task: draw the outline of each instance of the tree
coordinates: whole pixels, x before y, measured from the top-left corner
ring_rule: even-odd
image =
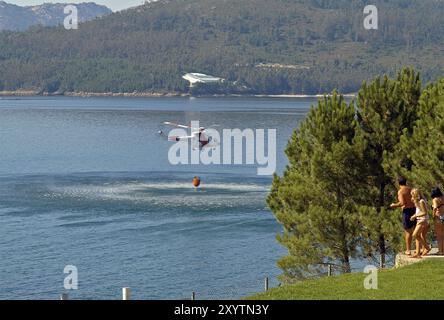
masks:
[[[325,97],[319,101],[317,107],[311,109],[307,117],[293,135],[286,149],[289,163],[282,177],[275,176],[270,194],[267,201],[276,218],[284,226],[284,232],[277,237],[278,241],[288,249],[288,256],[281,258],[278,264],[284,271],[282,279],[284,281],[318,275],[324,272],[327,264],[334,264],[343,272],[351,272],[350,259],[357,255],[360,227],[356,206],[353,200],[358,189],[356,184],[362,160],[359,149],[353,143],[357,126],[354,104],[347,105],[338,93],[334,92],[331,97]]]
[[[444,185],[444,79],[441,80],[428,86],[423,92],[419,104],[418,119],[415,123],[412,133],[405,131],[402,136],[401,140],[400,151],[406,155],[411,164],[409,168],[399,166],[399,172],[406,176],[417,186],[427,193],[434,187]]]
[[[429,103],[427,99],[422,99],[424,106],[420,112],[418,106],[422,88],[419,75],[413,69],[405,68],[393,80],[387,76],[379,77],[369,84],[363,83],[356,101],[347,105],[337,93],[320,100],[317,107],[311,109],[306,119],[294,133],[286,150],[289,163],[282,177],[275,176],[268,202],[271,209],[284,228],[283,233],[278,236],[278,241],[288,248],[289,254],[277,263],[284,271],[283,280],[319,275],[326,264],[337,264],[341,272],[350,272],[350,259],[359,256],[376,257],[375,253],[380,253],[380,263],[384,267],[387,254],[397,252],[400,246],[400,221],[398,213],[387,209],[396,195],[395,182],[398,168],[412,170],[413,163],[409,153],[401,152],[403,144],[401,137],[402,132],[408,141],[415,132],[414,125],[420,115],[431,111],[438,98]],[[434,159],[443,159],[442,149],[438,149],[439,153]],[[442,122],[436,125],[442,131]]]
[[[386,164],[395,162],[399,163],[406,163],[406,154],[398,154],[401,134],[403,130],[409,136],[413,130],[413,126],[418,116],[418,103],[421,93],[421,85],[420,76],[411,69],[407,68],[399,72],[395,79],[391,79],[386,76],[376,78],[372,83],[368,84],[364,82],[358,94],[357,103],[357,115],[359,126],[357,133],[357,140],[361,140],[365,146],[364,155],[367,171],[367,203],[363,204],[368,212],[367,218],[362,221],[366,227],[367,232],[363,237],[366,241],[365,246],[369,253],[379,252],[381,259],[381,266],[385,265],[386,254],[397,249],[397,235],[396,220],[393,215],[386,209],[393,200],[396,176],[393,176],[393,170]]]

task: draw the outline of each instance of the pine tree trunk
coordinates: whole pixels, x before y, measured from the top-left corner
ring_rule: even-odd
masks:
[[[380,267],[383,268],[385,267],[385,259],[386,251],[385,238],[384,234],[380,231],[379,239],[378,240],[378,244],[380,255]],[[385,187],[386,185],[383,181],[380,185],[379,198],[378,211],[378,215],[382,215],[382,209],[384,206],[384,199]],[[381,221],[383,220],[381,216]]]
[[[342,268],[344,273],[351,273],[351,267],[350,263],[349,258],[347,255],[344,260],[342,262]]]
[[[379,241],[380,259],[380,268],[385,268],[386,249],[385,242],[385,238],[383,234],[381,232]]]
[[[342,242],[342,252],[343,256],[342,263],[342,268],[344,273],[350,273],[351,271],[350,261],[349,256],[350,255],[349,250],[347,245],[346,234],[347,230],[346,229],[345,222],[343,217],[341,217],[341,222]]]

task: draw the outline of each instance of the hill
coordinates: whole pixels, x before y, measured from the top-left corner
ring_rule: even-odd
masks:
[[[432,259],[397,269],[380,271],[378,274],[378,290],[369,290],[365,289],[363,283],[368,274],[360,273],[355,273],[332,277],[326,277],[315,280],[308,280],[292,285],[280,287],[248,298],[254,300],[349,300],[444,300],[444,286],[436,284],[444,282],[444,274],[442,271],[444,264],[444,258],[442,259]]]
[[[35,27],[26,32],[0,32],[0,91],[25,89],[52,92],[188,92],[188,83],[181,78],[185,72],[207,73],[229,80],[220,88],[197,88],[198,92],[219,92],[267,94],[308,94],[325,93],[337,88],[344,93],[356,92],[362,81],[383,73],[391,74],[402,66],[410,65],[421,71],[424,79],[431,80],[439,76],[444,65],[444,2],[429,0],[375,0],[379,13],[379,30],[365,30],[363,26],[365,0],[161,0],[81,24],[79,30],[66,30],[61,27],[51,28]]]
[[[4,30],[23,31],[32,26],[38,25],[47,26],[55,26],[63,23],[64,20],[67,15],[64,12],[64,8],[69,4],[57,4],[47,3],[36,6],[29,6],[23,7],[0,1],[0,30]],[[92,20],[97,17],[111,13],[112,11],[106,7],[92,3],[83,3],[75,5],[77,6],[79,15],[79,22],[84,22]]]

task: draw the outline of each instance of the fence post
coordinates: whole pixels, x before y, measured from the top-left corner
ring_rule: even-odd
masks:
[[[328,276],[331,277],[332,275],[332,266],[330,263],[328,266]]]
[[[62,293],[60,297],[60,300],[68,300],[68,294],[66,293]]]
[[[267,277],[265,277],[265,291],[268,291],[269,289],[269,278]]]
[[[131,289],[128,287],[126,287],[122,289],[122,299],[125,300],[130,300],[131,293]]]
[[[195,292],[193,291],[191,296],[191,300],[194,301],[195,299]]]

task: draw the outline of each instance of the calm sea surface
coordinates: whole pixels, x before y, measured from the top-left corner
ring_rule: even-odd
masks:
[[[64,290],[65,265],[77,266],[79,287],[69,293],[71,299],[121,299],[121,287],[131,287],[133,299],[188,299],[194,290],[198,299],[225,299],[238,298],[263,290],[264,277],[270,276],[272,286],[277,284],[276,276],[280,274],[275,261],[286,253],[274,238],[281,229],[266,206],[265,200],[271,184],[271,177],[257,176],[255,165],[171,165],[168,160],[168,151],[172,144],[157,135],[163,121],[187,123],[198,119],[203,126],[218,125],[214,129],[277,129],[277,171],[281,173],[286,164],[284,149],[292,131],[304,117],[315,99],[220,98],[216,99],[162,98],[139,99],[133,98],[0,98],[0,299],[57,299]],[[202,178],[202,187],[196,192],[190,182],[196,174]]]

